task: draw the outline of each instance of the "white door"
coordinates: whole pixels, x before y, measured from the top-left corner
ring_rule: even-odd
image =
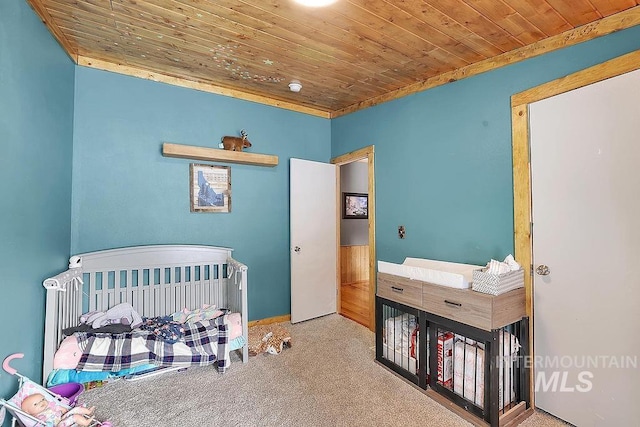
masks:
[[[290,210],[291,288],[291,322],[294,323],[336,312],[337,243],[336,170],[335,165],[291,158],[290,163]]]
[[[636,71],[541,101],[530,105],[531,165],[533,232],[534,292],[534,373],[536,406],[578,426],[637,426],[640,418],[640,277],[638,267],[640,258],[640,143],[640,71]]]

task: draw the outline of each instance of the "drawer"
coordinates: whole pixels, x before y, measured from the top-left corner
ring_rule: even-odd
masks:
[[[418,308],[422,307],[423,289],[423,282],[417,282],[401,277],[378,272],[377,291],[377,295],[383,298],[410,306]]]
[[[424,311],[462,323],[467,324],[485,330],[491,330],[492,326],[492,296],[466,289],[455,289],[427,283],[423,283],[422,307]]]

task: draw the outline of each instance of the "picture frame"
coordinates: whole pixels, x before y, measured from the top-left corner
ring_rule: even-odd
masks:
[[[343,200],[342,219],[368,219],[368,194],[364,193],[359,193],[343,192]]]
[[[231,213],[231,169],[227,166],[221,166],[202,164],[191,164],[190,165],[190,212]]]

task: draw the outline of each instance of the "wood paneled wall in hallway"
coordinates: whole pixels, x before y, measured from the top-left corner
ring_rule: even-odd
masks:
[[[369,263],[369,245],[356,245],[354,246],[341,246],[340,251],[341,280],[340,293],[340,314],[357,322],[367,327],[370,327],[370,320]]]
[[[341,284],[349,284],[369,280],[369,245],[357,245],[355,246],[340,246]]]

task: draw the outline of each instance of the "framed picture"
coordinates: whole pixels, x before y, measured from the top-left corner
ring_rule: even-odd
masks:
[[[212,212],[227,213],[231,211],[231,174],[230,167],[224,166],[217,166],[201,164],[190,164],[190,208],[191,212]]]
[[[348,193],[344,192],[343,195],[343,219],[364,219],[368,218],[368,195],[365,193]]]

